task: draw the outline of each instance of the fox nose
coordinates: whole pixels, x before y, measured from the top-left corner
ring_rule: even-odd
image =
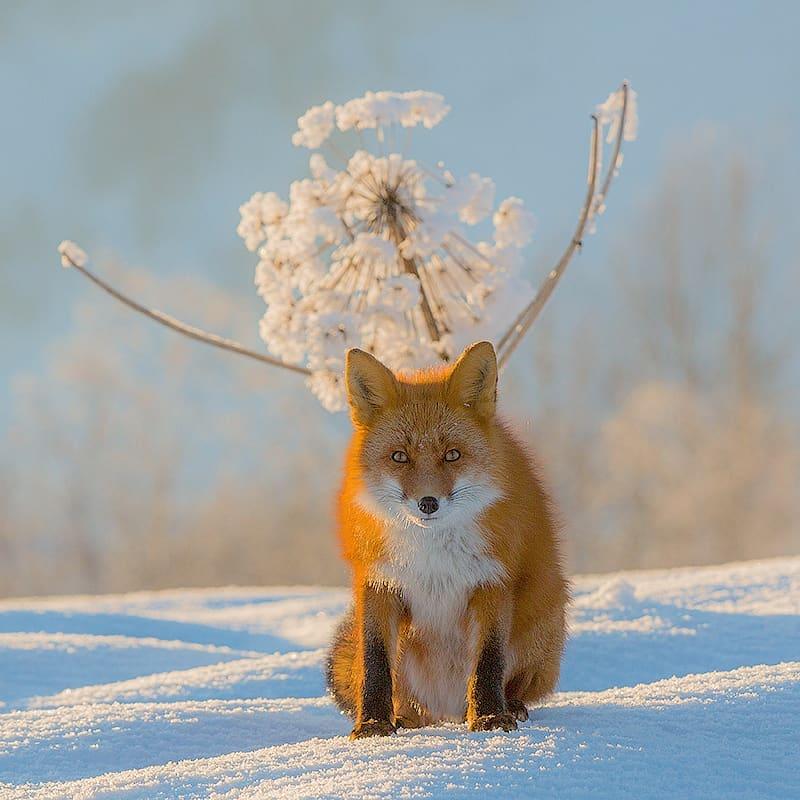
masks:
[[[419,509],[425,514],[429,515],[435,513],[439,507],[439,502],[435,497],[427,496],[421,499],[418,503]]]

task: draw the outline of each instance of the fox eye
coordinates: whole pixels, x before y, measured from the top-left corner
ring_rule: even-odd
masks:
[[[398,463],[408,463],[409,459],[408,455],[404,451],[398,450],[393,452],[391,456],[392,460]]]
[[[446,452],[444,457],[445,461],[449,462],[453,462],[458,460],[461,456],[460,450],[455,449],[451,449]]]

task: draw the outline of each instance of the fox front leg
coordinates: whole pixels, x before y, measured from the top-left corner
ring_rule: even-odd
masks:
[[[370,586],[365,586],[361,592],[356,611],[360,645],[356,669],[360,670],[360,690],[357,700],[355,725],[350,735],[351,739],[391,735],[397,731],[393,722],[392,678],[388,642],[389,615],[391,611],[381,594]]]
[[[478,634],[477,640],[478,648],[474,671],[470,678],[467,689],[467,709],[466,720],[470,731],[483,731],[499,729],[509,731],[517,729],[517,721],[515,715],[508,710],[505,692],[505,677],[507,642],[501,631],[498,615],[492,611],[498,608],[492,597],[479,595],[474,598],[473,607]]]

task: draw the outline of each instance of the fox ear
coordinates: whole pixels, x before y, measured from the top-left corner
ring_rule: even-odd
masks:
[[[493,346],[488,340],[471,345],[465,349],[455,364],[448,380],[447,391],[449,401],[457,405],[469,407],[478,417],[487,419],[494,415],[496,404],[497,368],[496,354]]]
[[[349,404],[354,422],[364,425],[369,424],[375,414],[395,399],[397,395],[398,383],[393,373],[378,360],[366,352],[353,347],[346,353],[345,379]]]

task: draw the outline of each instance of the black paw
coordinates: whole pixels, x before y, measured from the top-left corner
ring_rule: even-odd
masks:
[[[468,724],[471,731],[487,731],[501,729],[505,731],[517,730],[517,720],[512,713],[502,713],[481,716],[477,717]]]
[[[525,704],[518,700],[509,700],[507,704],[509,713],[519,722],[526,722],[529,718],[529,713]]]
[[[387,721],[370,719],[357,724],[353,729],[349,738],[352,740],[377,736],[388,736],[396,733],[396,728],[391,722]]]

